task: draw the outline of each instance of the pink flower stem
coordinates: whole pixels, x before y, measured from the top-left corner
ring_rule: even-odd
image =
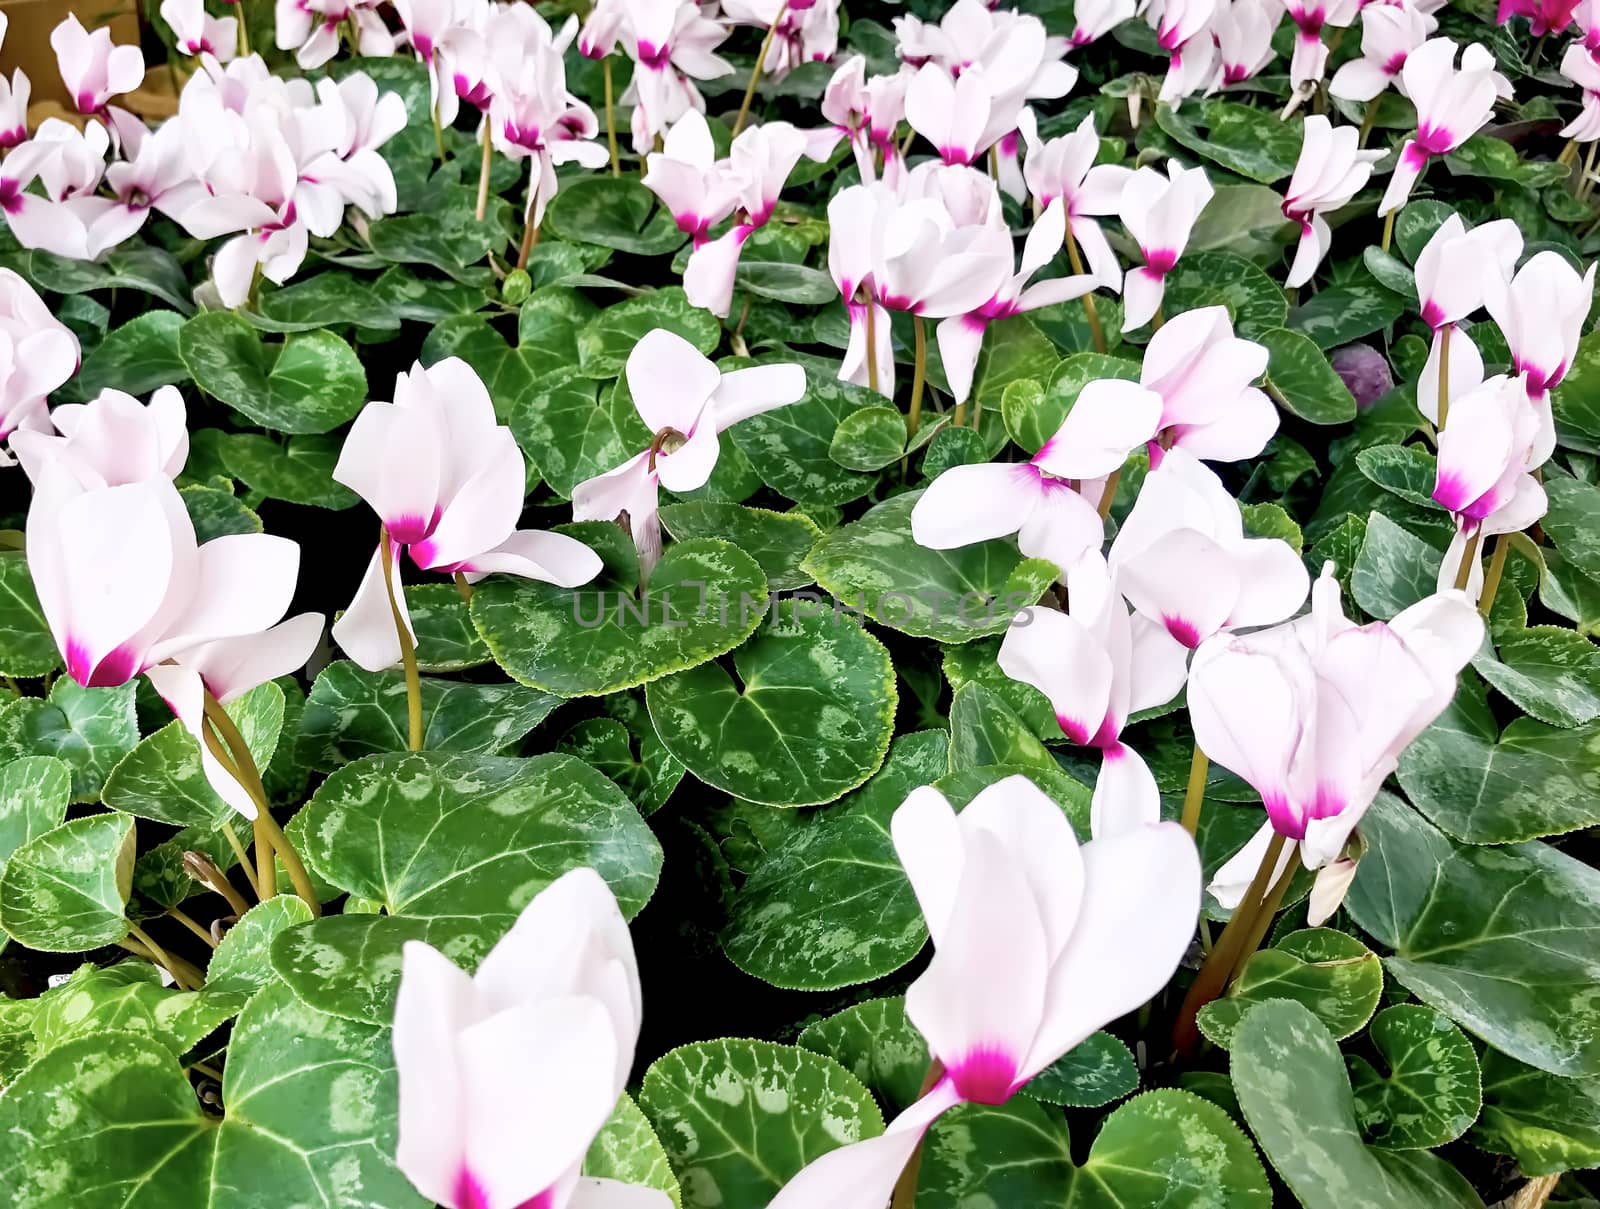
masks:
[[[142,929],[130,921],[128,925],[131,935],[137,939],[119,942],[121,946],[162,966],[169,972],[180,989],[187,990],[198,990],[204,983],[204,975],[199,969],[183,959],[173,957]]]
[[[1198,1048],[1201,1038],[1196,1025],[1196,1018],[1200,1009],[1223,993],[1242,949],[1244,940],[1254,929],[1255,921],[1263,906],[1272,876],[1287,839],[1280,833],[1274,832],[1263,859],[1244,896],[1232,914],[1223,932],[1200,968],[1180,1008],[1172,1037],[1173,1050],[1180,1055],[1190,1055]]]
[[[895,1185],[892,1196],[890,1209],[913,1209],[922,1158],[922,1144],[920,1140]],[[918,1093],[918,1100],[928,1094],[945,1074],[945,1068],[938,1058],[933,1058]]]
[[[469,604],[473,594],[473,587],[467,580],[464,573],[458,571],[453,574],[453,583],[464,604]]]
[[[1098,315],[1092,291],[1083,295],[1085,314],[1095,351],[1104,354],[1107,350],[1105,337]],[[1069,223],[1066,232],[1066,245],[1072,270],[1075,275],[1083,275],[1085,270],[1078,246]]]
[[[741,132],[748,117],[755,92],[762,74],[764,63],[777,30],[786,15],[789,0],[783,0],[763,41],[756,60],[752,68],[750,79],[732,130],[732,137],[737,137]]]
[[[411,751],[422,750],[424,736],[420,681],[413,641],[402,617],[399,605],[399,594],[404,588],[398,584],[394,566],[394,557],[386,527],[380,527],[380,555],[387,596],[400,647],[407,690],[409,735],[408,746]]]
[[[611,166],[612,177],[620,177],[621,173],[618,142],[615,125],[614,91],[611,58],[608,54],[603,61],[604,97],[607,135]]]
[[[1380,247],[1381,251],[1388,252],[1391,245],[1396,214],[1399,212],[1399,208],[1391,211],[1386,217]]]

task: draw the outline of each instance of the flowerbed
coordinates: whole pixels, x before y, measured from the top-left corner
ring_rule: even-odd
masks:
[[[14,1206],[448,1206],[452,1209],[937,1209],[941,1207],[1593,1205],[1600,1152],[1600,653],[1600,338],[1592,334],[1600,8],[1243,0],[936,2],[597,0],[592,6],[439,0],[162,3],[139,51],[67,18],[51,40],[71,114],[30,118],[25,77],[0,82],[0,742],[0,1154]],[[176,116],[153,123],[129,109],[160,74],[177,87]]]

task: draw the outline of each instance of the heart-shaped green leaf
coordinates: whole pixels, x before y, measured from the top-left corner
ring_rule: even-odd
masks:
[[[1406,299],[1379,284],[1374,278],[1368,277],[1348,283],[1322,288],[1291,311],[1288,326],[1308,336],[1321,350],[1328,351],[1388,328],[1406,312]]]
[[[655,195],[634,179],[589,175],[566,181],[545,212],[545,225],[562,239],[640,255],[664,255],[677,249],[687,239],[665,207],[658,207]]]
[[[1373,1144],[1393,1149],[1424,1149],[1443,1145],[1462,1135],[1478,1116],[1481,1103],[1479,1064],[1471,1042],[1442,1014],[1418,1004],[1400,1004],[1385,1009],[1372,1019],[1368,1036],[1389,1070],[1385,1076],[1358,1054],[1346,1057],[1356,1100],[1358,1118]]]
[[[1458,846],[1400,800],[1381,794],[1361,825],[1369,844],[1345,906],[1360,927],[1395,951],[1385,964],[1390,974],[1424,1001],[1505,1053],[1555,1075],[1591,1077],[1600,1073],[1600,1007],[1591,991],[1600,974],[1600,872],[1537,840],[1503,848]]]
[[[879,1135],[883,1117],[866,1089],[838,1063],[808,1050],[751,1040],[728,1039],[694,1043],[671,1051],[652,1064],[644,1078],[639,1104],[662,1142],[683,1192],[683,1209],[719,1209],[723,1206],[766,1204],[806,1164],[841,1145]]]
[[[1378,1150],[1364,1144],[1357,1125],[1355,1100],[1336,1043],[1313,1013],[1301,1003],[1279,999],[1255,1005],[1234,1030],[1230,1067],[1233,1084],[1246,1120],[1269,1161],[1307,1209],[1347,1209],[1353,1205],[1380,1205],[1394,1209],[1442,1209],[1446,1206],[1473,1207],[1482,1203],[1462,1176],[1441,1159],[1428,1153]]]
[[[1431,497],[1436,475],[1436,458],[1418,445],[1375,445],[1359,450],[1356,456],[1357,466],[1368,479],[1410,503],[1426,508],[1440,510]]]
[[[23,946],[47,952],[82,952],[123,939],[129,932],[124,914],[130,893],[135,846],[133,817],[113,812],[74,819],[29,840],[12,853],[0,878],[0,928]]]
[[[630,404],[573,368],[548,375],[527,391],[511,410],[507,421],[518,441],[558,495],[569,498],[578,482],[610,471],[649,446],[651,435]]]
[[[286,434],[323,434],[352,418],[367,400],[367,380],[359,358],[346,342],[325,329],[288,337],[282,344],[265,344],[247,321],[232,312],[211,310],[186,321],[179,335],[179,352],[197,386],[255,423]]]
[[[635,915],[652,893],[662,861],[661,848],[631,802],[604,776],[570,756],[551,754],[522,759],[428,753],[371,756],[336,771],[324,782],[304,811],[305,860],[334,886],[383,903],[389,912],[418,918],[465,917],[503,932],[537,891],[573,867],[590,865],[608,880],[626,916]]]
[[[72,774],[72,801],[77,803],[97,801],[111,769],[140,740],[134,706],[135,686],[133,682],[113,688],[83,688],[65,675],[55,682],[47,699],[22,698],[0,708],[0,760],[38,754],[55,756],[68,765]]]
[[[0,552],[0,674],[15,677],[44,676],[61,665],[61,658],[53,636],[45,619],[25,560],[20,552]]]
[[[510,577],[489,578],[475,589],[471,605],[473,620],[501,667],[522,683],[564,696],[600,695],[635,686],[698,665],[739,646],[757,628],[768,607],[768,587],[757,561],[729,542],[709,538],[671,544],[652,573],[647,590],[639,596],[637,558],[629,538],[613,525],[596,522],[567,526],[564,530],[591,545],[606,563],[600,575],[586,587],[572,590]]]
[[[841,421],[830,443],[829,456],[840,465],[850,470],[868,472],[879,470],[900,458],[905,450],[906,427],[904,418],[898,410],[885,406],[868,406],[847,414]]]
[[[283,894],[254,905],[230,927],[213,953],[206,971],[206,990],[211,993],[229,992],[250,995],[269,983],[274,975],[269,961],[271,944],[283,931],[312,921],[310,907],[295,894]]]
[[[1332,366],[1326,354],[1307,335],[1279,327],[1254,337],[1269,350],[1268,380],[1276,401],[1299,417],[1312,423],[1327,425],[1344,423],[1354,419],[1357,411],[1355,399]]]
[[[1444,832],[1466,843],[1506,843],[1560,834],[1600,824],[1600,723],[1572,729],[1554,728],[1528,718],[1514,718],[1502,732],[1488,704],[1483,686],[1470,676],[1464,678],[1450,707],[1405,750],[1399,764],[1399,780],[1413,804]]]
[[[1157,105],[1156,117],[1161,129],[1189,150],[1243,177],[1270,185],[1292,173],[1301,150],[1302,137],[1299,124],[1282,121],[1264,109],[1217,99],[1187,104],[1180,110],[1165,104]]]
[[[791,591],[812,583],[811,577],[802,569],[803,560],[823,533],[810,518],[799,512],[778,512],[721,501],[695,500],[684,503],[665,505],[660,511],[662,524],[673,537],[681,541],[704,537],[720,537],[739,547],[758,561],[773,592]]]
[[[179,355],[178,338],[184,323],[183,315],[171,310],[155,310],[136,316],[108,333],[85,359],[78,372],[64,390],[64,396],[79,400],[90,400],[108,387],[141,397],[161,386],[186,381],[190,373]]]
[[[370,225],[367,238],[374,253],[382,260],[399,265],[427,265],[465,284],[487,283],[491,275],[485,261],[491,252],[501,252],[507,244],[506,222],[511,206],[498,196],[482,221],[475,216],[476,198],[472,189],[462,186],[449,189],[438,204],[426,213],[385,218]]]
[[[1483,651],[1473,662],[1474,668],[1500,692],[1533,718],[1558,727],[1579,727],[1600,717],[1600,652],[1592,640],[1569,629],[1553,626],[1536,626],[1516,632],[1497,634],[1495,658]]]
[[[41,994],[33,1021],[33,1031],[41,1054],[75,1039],[119,1031],[149,1035],[161,1043],[178,1059],[238,1012],[245,1005],[246,995],[209,988],[199,992],[175,990],[162,985],[160,971],[147,961],[125,960],[107,968],[83,965],[65,982]]]
[[[1224,251],[1205,251],[1184,255],[1167,277],[1166,310],[1169,315],[1206,305],[1226,305],[1238,336],[1259,341],[1266,332],[1283,327],[1287,320],[1288,304],[1282,289],[1256,264],[1240,255]]]
[[[666,1153],[648,1120],[632,1098],[624,1093],[610,1117],[590,1145],[583,1162],[583,1171],[586,1176],[616,1180],[623,1183],[666,1192],[675,1207],[682,1207],[682,1194]]]
[[[1347,1038],[1367,1023],[1379,1003],[1384,985],[1380,959],[1355,937],[1330,929],[1318,928],[1292,933],[1272,947],[1255,953],[1229,988],[1227,996],[1202,1007],[1198,1023],[1209,1041],[1228,1049],[1239,1022],[1254,1005],[1269,1000],[1288,999],[1307,1006],[1337,1039]]]
[[[825,536],[812,550],[803,566],[847,608],[861,610],[882,624],[906,633],[953,644],[1004,631],[1018,611],[1032,607],[1057,575],[1057,567],[1040,559],[1025,559],[1010,540],[996,540],[948,550],[934,550],[918,545],[911,536],[910,514],[921,491],[900,494],[869,510],[862,518]]]
[[[398,667],[370,673],[350,661],[333,662],[319,675],[307,699],[299,740],[299,755],[315,769],[328,772],[366,755],[409,750],[408,694],[404,672]],[[422,677],[420,682],[424,729],[423,750],[486,755],[503,751],[523,738],[560,703],[561,698],[516,684],[486,684]]]
[[[101,798],[106,805],[126,813],[181,827],[195,826],[213,828],[235,817],[235,811],[212,789],[202,767],[200,745],[181,722],[174,721],[142,741],[116,764],[106,782]],[[276,750],[284,717],[285,694],[277,684],[268,681],[224,706],[246,741],[258,768],[266,768]]]
[[[682,288],[672,286],[655,290],[606,308],[588,322],[578,334],[577,347],[580,371],[591,378],[612,378],[621,372],[635,344],[652,329],[663,328],[682,337],[707,356],[716,348],[721,336],[721,323],[707,312],[690,304]]]
[[[749,642],[733,652],[737,680],[712,662],[651,682],[645,691],[652,722],[667,750],[700,780],[746,800],[780,806],[803,806],[830,802],[864,782],[878,767],[889,747],[898,700],[894,670],[887,650],[849,617],[836,617],[822,605],[799,600],[784,604]]]
[[[622,721],[615,718],[590,718],[578,723],[561,739],[558,749],[577,757],[606,775],[627,793],[641,812],[647,816],[664,805],[686,770],[667,750],[651,727],[635,736]]]
[[[1075,1165],[1066,1122],[1061,1115],[1019,1094],[1001,1106],[963,1105],[936,1121],[926,1141],[916,1204],[951,1209],[970,1205],[1037,1206],[1041,1209],[1105,1209],[1160,1204],[1196,1209],[1217,1205],[1240,1209],[1267,1209],[1273,1203],[1266,1177],[1247,1137],[1223,1110],[1196,1095],[1175,1089],[1161,1089],[1135,1097],[1106,1117],[1082,1166]],[[972,1161],[972,1155],[1005,1156],[1004,1161]]]
[[[331,477],[342,448],[342,439],[328,435],[306,435],[290,437],[282,444],[261,433],[231,433],[222,448],[223,460],[230,474],[264,497],[305,505],[340,510],[354,506],[360,500],[355,492],[333,481]]]
[[[764,483],[783,496],[804,504],[840,505],[863,496],[872,489],[877,477],[848,469],[830,455],[836,433],[846,418],[863,408],[880,406],[882,397],[863,388],[807,370],[807,393],[801,401],[754,416],[733,426],[728,433]],[[744,358],[720,363],[725,370],[746,367],[757,363]]]
[[[1531,1177],[1600,1166],[1600,1080],[1593,1078],[1561,1078],[1516,1061],[1491,1048],[1483,1054],[1482,1071],[1483,1110],[1469,1140],[1492,1153],[1513,1155],[1522,1171]]]
[[[807,822],[769,852],[742,885],[720,940],[730,959],[743,970],[781,987],[816,990],[852,985],[892,972],[910,960],[925,943],[927,931],[888,834],[889,819],[913,788],[935,781],[947,767],[948,740],[942,731],[924,731],[896,738],[880,771],[853,795]]]
[[[64,821],[70,797],[70,769],[60,760],[50,756],[31,756],[13,760],[0,767],[0,873],[13,852],[34,838],[58,826]]]

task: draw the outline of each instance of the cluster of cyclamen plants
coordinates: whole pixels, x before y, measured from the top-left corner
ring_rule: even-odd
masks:
[[[69,17],[51,39],[77,119],[29,123],[27,74],[0,83],[0,463],[15,528],[0,542],[0,1156],[17,1206],[246,1204],[499,1209],[1357,1205],[1593,1204],[1579,1170],[1600,1164],[1600,886],[1591,834],[1600,823],[1600,337],[1590,334],[1600,103],[1600,7],[1225,0],[923,3],[419,0],[163,2],[177,115],[151,127],[133,113],[144,57]]]

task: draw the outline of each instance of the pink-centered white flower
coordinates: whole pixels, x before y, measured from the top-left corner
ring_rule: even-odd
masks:
[[[944,163],[969,165],[980,160],[1007,133],[1016,129],[1023,99],[1012,80],[992,78],[981,65],[974,65],[953,78],[942,66],[926,62],[911,79],[905,94],[905,115],[912,128],[935,147]]]
[[[1416,258],[1414,273],[1423,319],[1433,330],[1432,344],[1417,387],[1418,408],[1435,424],[1439,422],[1438,402],[1441,365],[1446,368],[1447,403],[1483,379],[1483,363],[1477,348],[1460,323],[1482,307],[1489,293],[1509,280],[1523,246],[1521,231],[1510,219],[1493,220],[1468,231],[1458,215],[1452,214],[1437,230]]]
[[[0,74],[0,151],[10,150],[25,141],[28,135],[28,109],[31,92],[31,81],[20,67],[13,71],[10,81]]]
[[[1332,245],[1332,233],[1323,215],[1346,206],[1370,179],[1375,163],[1384,157],[1384,150],[1359,150],[1357,130],[1350,126],[1333,127],[1325,116],[1313,113],[1303,120],[1303,145],[1282,206],[1285,217],[1301,226],[1301,236],[1286,284],[1292,288],[1307,284]]]
[[[556,166],[573,161],[594,169],[608,160],[607,148],[593,140],[600,130],[594,111],[567,91],[562,55],[565,45],[533,8],[521,4],[508,11],[517,19],[497,21],[489,49],[491,102],[488,116],[494,148],[514,159],[528,158],[531,173],[526,218],[535,227],[540,226],[545,208],[558,189]]]
[[[1106,1024],[1140,1007],[1168,982],[1192,938],[1200,900],[1200,863],[1193,842],[1177,823],[1155,824],[1080,845],[1060,808],[1023,776],[1011,776],[984,789],[959,813],[932,786],[915,789],[891,820],[893,842],[927,921],[935,956],[906,994],[906,1013],[944,1070],[936,1085],[877,1136],[833,1150],[806,1166],[770,1203],[767,1209],[881,1209],[931,1123],[959,1103],[1002,1104],[1030,1079]]]
[[[1203,644],[1190,669],[1187,699],[1197,744],[1211,761],[1238,774],[1261,795],[1269,820],[1243,850],[1220,869],[1208,889],[1225,907],[1236,907],[1275,833],[1288,838],[1282,862],[1297,848],[1306,867],[1316,870],[1337,862],[1354,830],[1407,746],[1450,704],[1459,671],[1478,650],[1484,635],[1484,623],[1465,595],[1452,591],[1429,597],[1389,620],[1358,626],[1344,616],[1330,562],[1315,586],[1311,613],[1292,622],[1245,635],[1223,634]],[[1329,914],[1338,904],[1325,894],[1318,905]]]
[[[761,67],[764,74],[775,80],[782,78],[795,68],[807,62],[824,62],[830,60],[837,50],[840,27],[839,0],[819,0],[798,4],[781,0],[722,0],[723,19],[734,24],[774,31]]]
[[[592,868],[571,869],[540,891],[470,976],[435,948],[419,940],[405,943],[392,1039],[399,1084],[397,1165],[426,1199],[452,1209],[670,1209],[671,1200],[661,1191],[582,1176],[584,1155],[621,1098],[633,1061],[642,1015],[642,996],[631,937],[611,890]]]
[[[878,178],[880,159],[885,177],[897,178],[904,166],[895,137],[898,125],[905,112],[905,93],[913,73],[906,69],[891,75],[867,78],[865,56],[855,55],[843,61],[831,78],[822,98],[822,114],[849,141],[862,181],[870,183]]]
[[[1497,375],[1482,382],[1451,403],[1448,424],[1440,431],[1435,484],[1431,495],[1435,502],[1456,516],[1458,523],[1469,528],[1510,504],[1515,496],[1533,491],[1542,499],[1544,490],[1528,474],[1548,457],[1549,449],[1541,449],[1541,409],[1531,402],[1524,377]]]
[[[1165,174],[1153,167],[1140,167],[1126,180],[1117,209],[1125,227],[1139,245],[1146,264],[1129,270],[1124,277],[1124,326],[1131,331],[1148,323],[1161,307],[1167,278],[1186,246],[1199,215],[1213,198],[1213,189],[1203,168],[1186,169],[1176,160],[1170,160]]]
[[[1498,273],[1487,274],[1483,303],[1508,343],[1516,370],[1526,376],[1529,395],[1538,400],[1561,383],[1574,362],[1583,330],[1593,303],[1596,266],[1592,262],[1581,275],[1562,254],[1551,249],[1535,253],[1508,281]]]
[[[796,364],[764,365],[724,373],[682,337],[665,329],[652,329],[633,347],[624,370],[635,409],[654,436],[649,447],[610,471],[577,484],[572,495],[574,520],[613,520],[626,512],[644,576],[654,567],[661,553],[658,494],[661,485],[676,493],[690,492],[708,482],[720,454],[719,434],[739,421],[800,401],[806,393],[805,371]]]
[[[104,124],[91,120],[81,129],[59,118],[46,118],[31,139],[13,149],[0,167],[0,209],[19,245],[74,259],[88,259],[100,249],[99,240],[91,240],[91,228],[108,217],[117,204],[98,193],[106,171],[106,154],[112,141]],[[26,191],[29,184],[37,180],[43,192]]]
[[[1099,551],[1105,528],[1096,506],[1107,478],[1122,467],[1131,452],[1155,435],[1161,412],[1161,398],[1137,384],[1114,378],[1087,383],[1057,431],[1028,462],[960,465],[943,472],[925,490],[911,510],[912,539],[929,549],[950,549],[1016,534],[1022,553],[1054,562],[1063,575],[1088,551]]]
[[[1079,47],[1090,44],[1106,34],[1123,22],[1134,17],[1137,7],[1137,0],[1082,0],[1073,7],[1074,27],[1069,39],[1072,46]]]
[[[851,333],[839,378],[866,385],[875,369],[879,391],[892,396],[894,378],[888,310],[902,310],[928,318],[945,318],[974,311],[996,295],[1014,275],[1014,253],[998,190],[988,175],[964,166],[946,166],[929,161],[910,173],[897,191],[883,182],[848,187],[833,196],[828,209],[830,228],[829,267],[850,314]]]
[[[107,388],[87,404],[62,404],[49,412],[48,421],[35,429],[22,429],[12,434],[12,448],[29,478],[37,484],[48,465],[59,464],[71,472],[85,488],[125,485],[158,478],[174,479],[182,471],[189,449],[185,404],[177,387],[165,386],[154,392],[146,406],[125,392]]]
[[[1019,270],[1007,280],[980,307],[965,314],[946,318],[938,325],[937,336],[947,382],[956,401],[963,404],[969,396],[984,336],[990,323],[1018,314],[1078,298],[1095,290],[1099,280],[1092,274],[1053,278],[1029,285],[1033,276],[1050,263],[1063,244],[1066,231],[1065,203],[1060,199],[1053,201],[1031,228],[1025,242]]]
[[[1574,8],[1572,16],[1573,20],[1575,40],[1593,55],[1600,54],[1600,0],[1581,0]]]
[[[1449,38],[1433,38],[1411,52],[1400,70],[1406,93],[1417,108],[1417,133],[1406,141],[1378,210],[1380,218],[1403,206],[1430,157],[1448,154],[1460,146],[1489,120],[1503,79],[1496,69],[1492,53],[1480,43],[1473,43],[1460,53],[1460,68],[1456,68],[1457,44]]]
[[[1160,398],[1162,407],[1150,453],[1152,466],[1159,466],[1167,449],[1179,449],[1201,460],[1231,462],[1258,456],[1279,428],[1278,409],[1262,390],[1253,385],[1266,371],[1269,353],[1263,345],[1235,336],[1225,306],[1196,308],[1176,316],[1150,337],[1142,363],[1139,383]]]
[[[308,70],[324,65],[338,54],[343,30],[347,23],[355,30],[356,49],[363,57],[386,57],[393,54],[394,38],[378,11],[378,0],[275,0],[275,43],[280,50],[293,50],[299,67]]]
[[[1071,133],[1045,141],[1039,140],[1036,119],[1031,109],[1024,109],[1017,122],[1027,149],[1022,170],[1029,193],[1042,209],[1059,199],[1065,204],[1069,231],[1082,250],[1087,266],[1102,285],[1116,293],[1122,289],[1122,269],[1096,219],[1118,213],[1123,189],[1134,172],[1123,165],[1094,163],[1100,149],[1100,139],[1090,114]]]
[[[206,11],[203,0],[163,0],[158,11],[172,31],[179,51],[188,56],[211,54],[220,62],[227,62],[236,55],[238,43],[238,17],[213,17]]]
[[[1296,36],[1290,71],[1291,86],[1301,89],[1322,79],[1326,68],[1328,49],[1321,32],[1327,27],[1346,27],[1353,23],[1362,8],[1362,0],[1286,0],[1285,9],[1296,27]]]
[[[76,373],[80,355],[78,338],[59,320],[26,280],[9,268],[0,268],[0,442],[22,429],[48,430],[47,397]],[[0,447],[0,465],[11,465],[10,459]]]
[[[1219,0],[1210,25],[1217,47],[1217,73],[1212,84],[1212,89],[1244,82],[1258,74],[1277,56],[1271,42],[1283,12],[1282,0]]]
[[[584,544],[562,534],[517,528],[526,491],[526,462],[508,426],[498,424],[488,392],[474,370],[459,358],[447,358],[424,369],[420,363],[397,378],[393,402],[369,401],[353,423],[331,477],[360,495],[380,517],[396,565],[403,550],[420,570],[463,575],[470,583],[498,571],[571,588],[590,581],[601,569],[600,558]],[[394,665],[401,657],[379,545],[353,602],[332,628],[333,637],[358,664],[373,672]],[[400,592],[394,600],[409,630],[410,624]]]
[[[1239,506],[1215,474],[1184,449],[1172,449],[1148,475],[1111,548],[1108,561],[1124,595],[1139,612],[1191,650],[1224,628],[1272,624],[1292,615],[1305,600],[1310,578],[1295,550],[1279,538],[1246,538]]]
[[[1121,741],[1121,733],[1131,713],[1167,703],[1181,690],[1186,676],[1188,652],[1160,626],[1130,611],[1098,548],[1085,552],[1067,571],[1068,612],[1036,607],[1012,622],[997,654],[1000,668],[1010,677],[1039,689],[1048,698],[1063,733],[1075,743],[1100,750],[1102,757],[1091,806],[1091,832],[1097,839],[1158,823],[1161,797],[1153,776],[1140,755]]]
[[[482,110],[487,108],[489,96],[485,77],[488,67],[488,45],[493,36],[493,27],[507,19],[499,6],[484,0],[395,0],[395,8],[413,52],[428,68],[431,103],[442,127],[453,124],[463,99]]]
[[[724,174],[735,191],[735,222],[731,229],[714,241],[700,243],[691,254],[684,273],[684,289],[690,303],[723,318],[729,313],[738,263],[746,239],[769,221],[786,180],[809,145],[806,135],[786,122],[774,121],[745,129],[733,142]]]
[[[997,93],[1003,92],[1019,106],[1026,99],[1057,99],[1066,95],[1076,82],[1078,71],[1063,59],[1071,45],[1067,39],[1050,37],[1038,16],[989,5],[982,0],[956,0],[937,25],[906,16],[893,19],[901,59],[916,69],[931,61],[953,78],[977,65],[990,75]]]
[[[705,102],[695,81],[714,79],[732,72],[733,66],[714,52],[730,33],[726,26],[704,15],[699,5],[689,0],[622,0],[627,19],[624,28],[636,66],[633,78],[621,99],[623,105],[632,105],[631,132],[634,150],[643,155],[651,149],[655,135],[663,133],[691,108],[704,112]]]
[[[711,228],[731,214],[738,203],[740,183],[717,158],[711,131],[703,113],[690,109],[667,131],[662,149],[648,154],[642,183],[654,193],[667,208],[680,230],[694,238],[696,248],[705,241]]]
[[[38,473],[26,531],[26,554],[42,610],[73,679],[84,687],[112,687],[145,673],[195,738],[200,738],[205,690],[224,703],[257,685],[302,666],[319,638],[324,618],[316,613],[280,621],[293,596],[300,552],[295,542],[265,534],[227,535],[199,545],[181,496],[165,475],[109,486],[87,486],[77,467],[65,460],[46,462]],[[216,762],[201,743],[202,766],[214,790],[238,812],[252,818],[257,810],[247,791]]]
[[[331,236],[341,224],[346,204],[356,204],[373,217],[388,207],[393,197],[393,180],[375,152],[403,111],[387,95],[380,98],[363,73],[353,73],[336,85],[324,82],[321,102],[308,81],[272,77],[259,57],[251,55],[222,67],[207,55],[179,97],[179,115],[193,170],[207,194],[174,217],[196,239],[235,235],[218,249],[211,265],[216,294],[223,306],[234,307],[246,300],[257,271],[280,285],[297,271],[307,251],[310,235]]]
[[[136,45],[113,45],[110,28],[102,27],[91,32],[84,27],[75,14],[70,14],[51,32],[50,43],[55,53],[62,81],[78,112],[87,115],[101,114],[115,96],[133,91],[142,85],[145,67],[141,51]]]
[[[1587,143],[1600,139],[1600,63],[1583,44],[1574,41],[1564,52],[1560,67],[1561,74],[1582,90],[1581,107],[1579,112],[1558,134]]]
[[[1437,20],[1411,3],[1369,3],[1361,11],[1361,56],[1348,61],[1336,70],[1329,83],[1329,92],[1333,97],[1357,101],[1373,101],[1392,84],[1405,96],[1405,88],[1402,70],[1411,52],[1424,44],[1437,27]]]

